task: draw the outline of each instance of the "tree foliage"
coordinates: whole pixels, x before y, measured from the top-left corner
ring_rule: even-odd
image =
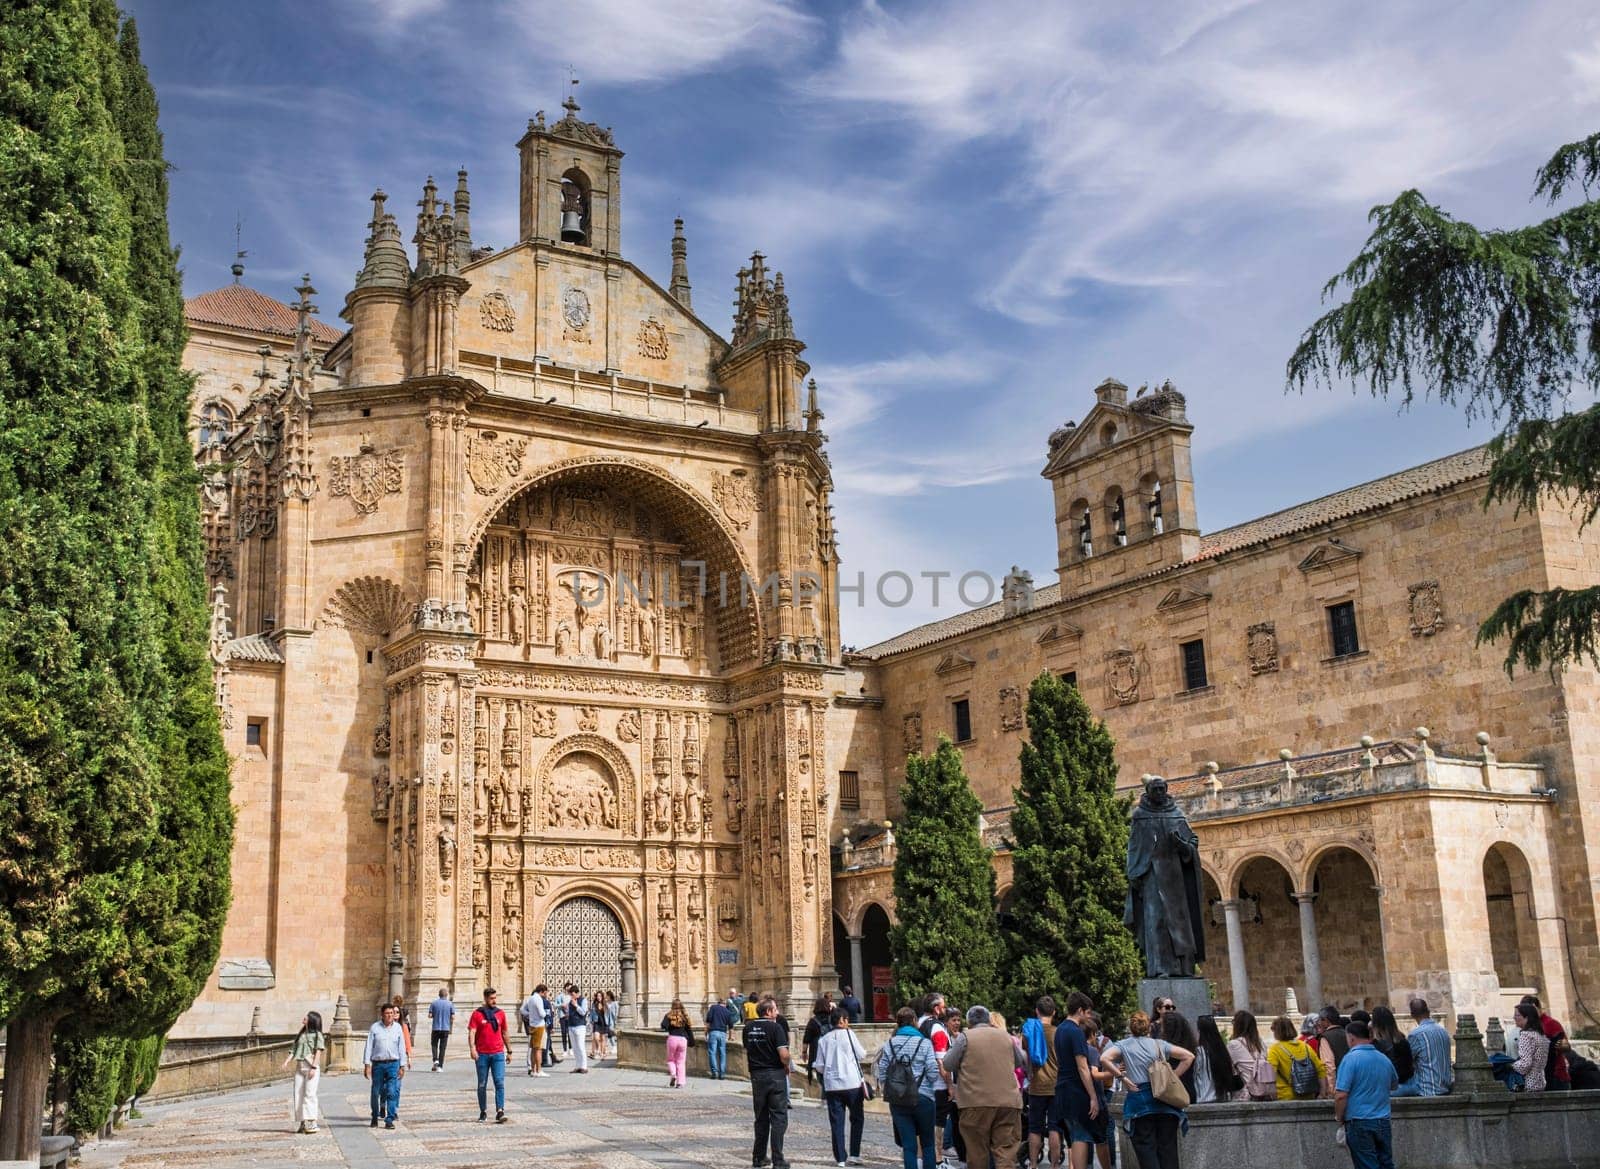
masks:
[[[931,991],[941,991],[953,1004],[992,1003],[1000,951],[994,907],[995,883],[990,850],[982,844],[978,822],[982,808],[964,772],[961,753],[944,735],[932,756],[910,756],[901,795],[904,812],[896,827],[897,852],[894,869],[894,888],[897,919],[890,938],[897,997],[902,1004]]]
[[[1092,997],[1112,1035],[1133,1006],[1142,964],[1135,941],[1122,922],[1126,889],[1125,864],[1129,831],[1129,801],[1117,795],[1114,743],[1102,721],[1093,716],[1076,687],[1044,671],[1030,686],[1027,708],[1029,739],[1021,748],[1020,773],[1011,819],[1013,878],[1010,918],[1002,932],[1005,956],[1005,1008],[1009,1017],[1028,1018],[1039,995],[1048,991],[1061,1003],[1069,991],[1080,990]]]
[[[226,761],[210,696],[198,516],[186,437],[188,384],[181,372],[183,309],[165,219],[165,178],[153,99],[131,27],[120,38],[117,11],[107,0],[19,0],[0,9],[0,172],[8,175],[8,197],[0,207],[0,775],[0,815],[10,828],[0,846],[0,1018],[14,1025],[0,1132],[0,1156],[27,1156],[42,1100],[33,1061],[48,1060],[52,1028],[66,1019],[65,1039],[149,1035],[165,1029],[195,996],[215,958],[227,897],[227,859],[231,833]]]
[[[1407,405],[1419,394],[1462,406],[1469,416],[1484,415],[1503,428],[1490,445],[1491,468],[1485,505],[1511,502],[1520,512],[1555,498],[1586,527],[1600,507],[1600,404],[1570,412],[1573,395],[1600,388],[1600,203],[1589,197],[1600,185],[1600,133],[1560,148],[1537,174],[1534,195],[1555,202],[1575,186],[1585,198],[1532,226],[1487,231],[1456,219],[1412,189],[1369,213],[1373,230],[1356,259],[1324,287],[1324,296],[1348,295],[1307,329],[1286,367],[1291,389],[1351,378]],[[1585,659],[1600,667],[1600,587],[1521,592],[1503,601],[1479,628],[1479,642],[1498,640],[1507,644],[1506,670],[1550,668]]]

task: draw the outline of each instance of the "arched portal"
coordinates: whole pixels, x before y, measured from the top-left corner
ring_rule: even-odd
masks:
[[[1324,999],[1346,1011],[1356,1007],[1368,1008],[1388,1001],[1388,994],[1376,876],[1364,857],[1350,848],[1334,847],[1323,853],[1315,862],[1313,887],[1317,894],[1314,914],[1320,955]],[[1302,1004],[1302,1009],[1308,1012],[1325,1004]]]
[[[561,902],[548,914],[543,931],[543,981],[553,986],[575,981],[585,992],[601,989],[617,992],[621,986],[620,957],[624,940],[621,925],[610,908],[596,897],[578,896]]]
[[[1485,855],[1482,868],[1491,947],[1496,975],[1503,991],[1520,990],[1542,993],[1543,979],[1528,864],[1522,852],[1513,845],[1502,842],[1492,846]]]
[[[868,1022],[890,1022],[893,1017],[892,995],[893,991],[892,962],[890,946],[890,922],[887,912],[875,903],[867,907],[862,919],[862,952],[869,993],[863,1000]]]
[[[1291,876],[1276,859],[1262,856],[1248,861],[1238,875],[1237,895],[1241,903],[1241,927],[1253,1012],[1271,1018],[1284,1010],[1286,988],[1295,988],[1298,997],[1304,997],[1306,990],[1298,905],[1294,900]],[[1303,1012],[1308,1004],[1299,1002]]]

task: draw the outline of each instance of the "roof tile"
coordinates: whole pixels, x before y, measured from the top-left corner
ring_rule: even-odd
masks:
[[[227,327],[288,337],[294,337],[297,325],[297,315],[292,307],[243,284],[232,284],[188,298],[185,303],[185,317],[193,323]],[[314,345],[326,348],[344,336],[342,332],[313,316],[310,323]]]

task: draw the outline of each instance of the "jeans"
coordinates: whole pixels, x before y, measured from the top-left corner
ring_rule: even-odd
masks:
[[[769,1140],[773,1166],[786,1166],[783,1150],[784,1137],[787,1128],[789,1107],[789,1085],[787,1073],[782,1069],[761,1068],[751,1071],[751,1087],[755,1113],[752,1164],[757,1165],[767,1160]]]
[[[935,1169],[937,1158],[934,1137],[936,1107],[934,1099],[919,1094],[917,1106],[913,1109],[891,1104],[890,1108],[893,1125],[902,1151],[904,1169],[918,1169],[918,1147],[920,1143],[922,1169]]]
[[[1386,1117],[1374,1119],[1347,1119],[1345,1125],[1347,1147],[1354,1169],[1394,1169],[1392,1136],[1390,1119]]]
[[[824,1092],[828,1113],[835,1162],[843,1162],[849,1157],[859,1157],[864,1117],[864,1089],[859,1086],[853,1089],[829,1091]],[[846,1118],[849,1122],[848,1153],[846,1138]]]
[[[386,1061],[371,1064],[370,1114],[372,1119],[393,1122],[397,1117],[401,1083],[398,1061]]]
[[[444,1064],[447,1045],[451,1032],[447,1030],[443,1031],[435,1030],[431,1032],[431,1056],[433,1064],[440,1067]]]
[[[1130,1138],[1140,1169],[1180,1169],[1179,1136],[1180,1118],[1174,1115],[1158,1113],[1139,1117],[1132,1121]]]
[[[667,1066],[672,1084],[681,1084],[686,1082],[687,1037],[669,1035],[666,1040]]]
[[[713,1030],[706,1033],[706,1044],[710,1075],[715,1079],[725,1079],[728,1035],[725,1031]]]
[[[477,1096],[481,1114],[486,1112],[487,1081],[492,1074],[494,1084],[496,1112],[504,1112],[505,1051],[493,1053],[478,1053],[476,1057],[477,1083]]]

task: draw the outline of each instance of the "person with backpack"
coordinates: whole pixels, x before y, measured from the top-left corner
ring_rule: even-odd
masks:
[[[1297,1100],[1318,1099],[1325,1095],[1327,1084],[1326,1068],[1317,1052],[1301,1038],[1292,1020],[1287,1015],[1279,1015],[1274,1022],[1271,1029],[1275,1040],[1267,1055],[1275,1072],[1276,1098],[1280,1100]]]
[[[1052,995],[1044,994],[1035,1003],[1035,1016],[1025,1021],[1022,1028],[1022,1037],[1029,1070],[1027,1089],[1027,1125],[1029,1158],[1035,1169],[1042,1168],[1046,1155],[1050,1165],[1059,1168],[1063,1160],[1061,1130],[1055,1108],[1055,1093],[1057,1077],[1057,1063],[1054,1044],[1057,1004]]]
[[[918,1030],[932,1045],[935,1058],[941,1069],[952,1039],[949,1028],[945,1025],[946,1001],[943,995],[937,992],[931,992],[922,999],[922,1008],[915,1024]],[[953,1113],[953,1100],[942,1074],[935,1095],[936,1107],[935,1130],[938,1147],[936,1169],[951,1169],[944,1152],[953,1143],[954,1131],[947,1137],[946,1130],[950,1125]]]
[[[692,1021],[680,999],[675,998],[661,1022],[660,1029],[667,1034],[666,1046],[670,1088],[681,1088],[687,1079],[687,1051],[695,1042]]]
[[[901,1007],[896,1014],[897,1029],[880,1051],[876,1063],[876,1076],[890,1110],[897,1141],[901,1147],[904,1169],[918,1169],[918,1152],[920,1147],[921,1169],[937,1169],[937,1148],[935,1142],[936,1094],[943,1084],[939,1063],[935,1056],[932,1041],[918,1029],[916,1012],[909,1007]]]
[[[860,1065],[867,1055],[850,1027],[848,1013],[841,1005],[833,1008],[830,1014],[830,1028],[819,1037],[815,1057],[815,1066],[820,1077],[827,1106],[834,1158],[837,1166],[861,1165],[861,1141],[864,1118],[865,1091]],[[848,1117],[848,1144],[846,1138],[846,1121]]]
[[[496,1123],[506,1123],[504,1082],[506,1051],[506,1017],[497,1006],[497,991],[491,987],[483,991],[483,1005],[475,1010],[469,1020],[467,1036],[469,1055],[475,1062],[477,1075],[477,1097],[480,1109],[478,1121],[487,1121],[487,1083],[492,1075],[495,1091]]]
[[[1240,1010],[1234,1014],[1230,1027],[1231,1037],[1225,1047],[1235,1073],[1243,1083],[1242,1088],[1232,1099],[1262,1102],[1277,1099],[1276,1073],[1267,1056],[1267,1051],[1260,1038],[1258,1021],[1250,1011]]]
[[[1138,1010],[1128,1018],[1129,1034],[1101,1054],[1101,1065],[1113,1072],[1127,1090],[1123,1113],[1124,1130],[1128,1132],[1140,1169],[1180,1169],[1179,1133],[1188,1128],[1182,1102],[1188,1098],[1177,1078],[1187,1072],[1194,1061],[1194,1052],[1151,1037],[1150,1017]]]
[[[547,989],[541,982],[528,996],[519,1008],[519,1015],[523,1026],[529,1035],[530,1043],[527,1064],[528,1076],[545,1076],[542,1066],[549,1015],[545,996]]]
[[[832,1029],[831,1016],[834,1005],[830,994],[826,993],[817,997],[814,1002],[813,1014],[807,1023],[802,1040],[802,1058],[807,1070],[807,1083],[813,1082],[817,1047],[820,1038]]]

